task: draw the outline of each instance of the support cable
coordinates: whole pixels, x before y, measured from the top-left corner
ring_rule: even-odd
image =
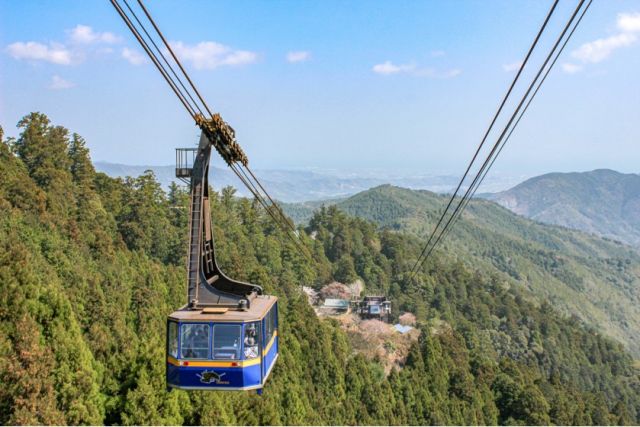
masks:
[[[268,194],[266,190],[262,184],[250,168],[247,165],[246,169],[254,180],[262,190],[269,200],[271,204],[276,210],[282,219],[289,227],[295,234],[297,231],[293,225],[289,221],[277,202]]]
[[[192,107],[195,105],[194,112],[196,108],[200,114],[205,115],[195,100],[173,68],[169,63],[169,62],[138,17],[135,12],[130,6],[127,0],[123,0],[128,9],[131,13],[133,17],[146,35],[149,40],[155,48],[173,75],[189,98],[193,102]]]
[[[501,145],[477,184],[471,192],[471,197],[467,198],[464,205],[461,210],[457,215],[452,224],[453,227],[463,211],[475,194],[477,190],[481,185],[498,157],[526,112],[552,69],[564,50],[566,46],[576,30],[594,0],[590,0],[586,7],[584,9],[579,18],[558,52],[533,93],[506,137],[501,143]],[[443,238],[446,238],[448,231]]]
[[[412,277],[421,262],[420,260],[424,255],[428,247],[440,226],[443,222],[445,217],[462,186],[471,168],[479,154],[489,134],[496,122],[515,86],[528,62],[544,31],[560,0],[554,0],[554,1],[542,25],[537,34],[508,90],[504,96],[492,120],[475,152],[453,194],[439,219],[424,248],[417,260],[412,269]]]
[[[169,61],[128,2],[127,0],[122,0],[141,30],[136,26],[117,0],[110,0],[112,4],[139,43],[192,117],[197,122],[197,113],[204,116],[203,111]],[[313,260],[307,249],[299,239],[298,232],[284,214],[278,205],[269,194],[266,189],[252,171],[246,166],[246,173],[241,162],[227,162],[234,173],[262,206],[275,223],[279,226],[292,241],[300,253],[309,260]],[[195,94],[210,117],[215,117],[211,111],[164,36],[141,0],[137,0],[140,7],[160,38]],[[154,52],[149,43],[154,47],[158,55]],[[145,39],[140,31],[148,38],[149,42]],[[265,200],[265,195],[271,204]],[[160,57],[166,66],[161,62]]]
[[[494,160],[496,151],[502,142],[507,132],[511,126],[538,80],[540,76],[555,53],[559,45],[569,29],[586,0],[580,0],[573,13],[545,60],[525,94],[518,105],[490,153],[475,177],[471,185],[467,190],[442,230],[434,243],[423,258],[418,260],[420,265],[426,261],[440,241],[448,228],[450,228],[453,219],[457,217],[461,211],[461,207],[467,203],[471,196],[471,192],[477,189],[480,177],[486,171],[489,163]],[[569,35],[555,59],[545,74],[545,78],[555,63],[561,52],[580,22],[586,11],[593,0],[590,0],[582,15]],[[534,94],[529,100],[527,107],[537,92],[544,79],[543,79]],[[410,281],[415,275],[418,270],[412,270]],[[427,249],[428,243],[425,247]]]
[[[196,114],[195,111],[182,94],[162,65],[151,50],[148,45],[119,4],[118,4],[117,0],[110,0],[112,4],[123,20],[145,51],[156,67],[160,72],[171,88],[192,117],[195,121]]]
[[[171,55],[186,78],[188,82],[195,92],[197,97],[198,97],[211,117],[213,114],[206,103],[187,73],[168,42],[167,41],[141,0],[137,0],[140,6],[150,22],[160,37],[167,49]]]
[[[295,227],[289,220],[284,213],[277,202],[270,196],[264,187],[252,171],[247,167],[245,167],[253,179],[259,186],[270,201],[269,209],[275,210],[277,212],[280,219],[279,223],[287,225],[283,229],[287,234],[295,240],[297,245],[303,249],[307,258],[312,262],[312,258],[305,245],[299,246],[301,245],[298,231]],[[251,182],[251,180],[241,168],[239,168],[248,181]],[[254,184],[252,184],[253,188],[258,191]]]
[[[249,181],[247,176],[238,165],[232,164],[230,167],[236,175],[249,190],[276,224],[284,231],[288,238],[292,240],[298,251],[306,258],[310,261],[313,261],[311,256],[306,249],[298,239],[294,228],[294,235],[297,237],[293,237],[287,227],[283,226],[283,222],[273,213],[273,211],[264,198],[256,189],[254,184]],[[290,226],[287,220],[286,223]]]

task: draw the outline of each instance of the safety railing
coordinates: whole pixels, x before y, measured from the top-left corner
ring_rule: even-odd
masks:
[[[197,148],[176,148],[176,162],[175,173],[176,177],[188,183],[192,175],[193,167],[197,152]]]

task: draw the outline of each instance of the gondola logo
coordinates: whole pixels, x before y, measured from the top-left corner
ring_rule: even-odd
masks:
[[[213,384],[224,385],[229,384],[229,381],[222,381],[222,377],[227,373],[222,373],[220,374],[214,371],[204,371],[201,373],[196,374],[200,379],[201,383],[209,384]]]

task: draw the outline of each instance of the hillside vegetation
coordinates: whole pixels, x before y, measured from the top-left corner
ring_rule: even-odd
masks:
[[[640,174],[623,174],[610,170],[602,169],[581,173],[550,173],[530,179],[504,192],[486,195],[486,197],[518,214],[537,221],[563,226],[619,240],[640,249]]]
[[[491,202],[474,199],[443,246],[445,253],[491,274],[499,273],[512,283],[530,290],[542,301],[549,301],[564,314],[576,316],[601,331],[625,344],[636,357],[640,356],[640,254],[631,248],[613,241],[560,227],[541,224],[518,216]],[[346,213],[372,221],[384,228],[399,230],[423,237],[431,232],[449,198],[426,191],[416,191],[385,185],[361,193],[336,203],[337,207]],[[285,211],[299,220],[307,217],[321,202],[303,205],[285,205]]]
[[[0,424],[457,424],[627,424],[640,422],[640,378],[632,358],[620,345],[584,326],[576,317],[563,317],[551,304],[534,304],[530,294],[498,274],[491,274],[443,255],[424,267],[412,284],[404,279],[420,248],[420,240],[408,234],[379,230],[375,224],[330,208],[317,212],[300,234],[317,261],[310,265],[269,221],[267,215],[251,200],[236,198],[229,187],[213,197],[214,232],[223,268],[233,277],[258,283],[281,298],[280,313],[281,357],[262,397],[248,393],[166,391],[164,379],[165,317],[185,299],[184,259],[187,216],[185,191],[173,185],[166,195],[150,171],[136,178],[114,179],[94,171],[83,138],[51,124],[43,114],[32,113],[20,122],[21,135],[15,140],[0,140],[0,384]],[[349,282],[360,277],[368,287],[391,295],[398,309],[416,313],[422,339],[411,348],[405,366],[386,375],[380,364],[355,354],[347,338],[335,322],[318,320],[298,288],[304,284],[319,287],[333,280]]]

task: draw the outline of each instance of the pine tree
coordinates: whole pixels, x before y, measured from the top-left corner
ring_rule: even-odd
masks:
[[[54,362],[51,352],[40,343],[41,337],[37,324],[29,315],[25,315],[17,322],[14,340],[14,351],[8,362],[8,366],[3,371],[2,383],[7,387],[4,393],[10,396],[11,402],[9,412],[4,415],[8,417],[4,422],[17,425],[50,424],[65,424],[64,415],[56,408],[56,397],[52,379],[51,372],[54,368]]]

